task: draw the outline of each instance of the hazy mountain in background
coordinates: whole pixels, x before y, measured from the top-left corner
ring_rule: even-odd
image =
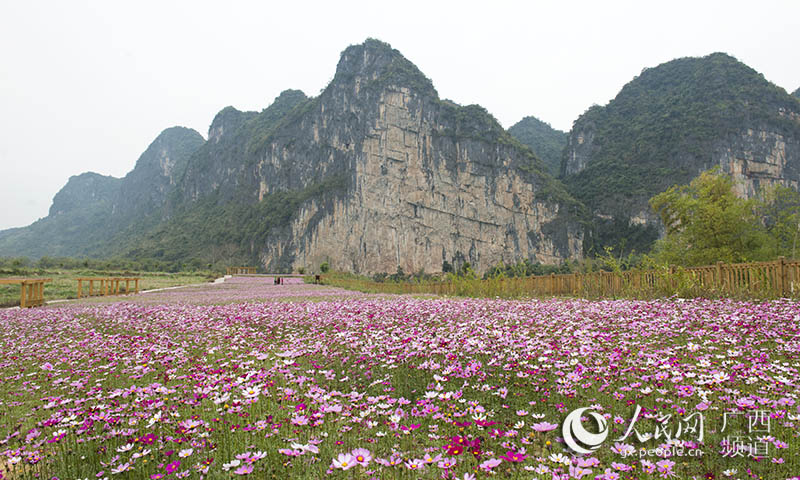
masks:
[[[551,175],[558,176],[560,172],[563,151],[567,143],[568,133],[554,129],[548,124],[532,116],[527,116],[508,129],[509,133],[522,143],[530,147],[533,152],[542,160]]]
[[[187,159],[204,141],[200,134],[193,130],[181,127],[173,127],[162,132],[139,158],[134,169],[122,179],[87,172],[70,178],[67,184],[55,195],[48,216],[27,227],[0,231],[0,255],[40,257],[45,256],[108,256],[121,233],[130,230],[129,235],[140,236],[143,226],[156,224],[160,221],[166,196],[185,168]]]

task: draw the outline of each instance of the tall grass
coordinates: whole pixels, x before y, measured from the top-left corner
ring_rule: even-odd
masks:
[[[746,284],[721,286],[703,279],[702,275],[695,271],[680,267],[654,266],[648,270],[639,272],[605,271],[580,274],[568,274],[509,278],[501,276],[482,279],[471,276],[448,275],[439,279],[425,280],[390,280],[379,282],[366,277],[346,273],[334,272],[322,276],[322,283],[342,288],[370,293],[405,294],[425,294],[479,298],[521,299],[560,296],[592,299],[611,298],[649,299],[669,297],[692,298],[716,298],[769,299],[800,296],[800,288],[793,288],[782,295],[776,290],[767,277],[759,278],[760,272],[752,272]]]

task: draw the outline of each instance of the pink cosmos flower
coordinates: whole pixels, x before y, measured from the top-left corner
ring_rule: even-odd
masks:
[[[656,463],[657,470],[665,479],[669,476],[673,475],[672,469],[676,463],[669,460],[662,460]]]
[[[170,463],[165,466],[165,471],[169,474],[170,474],[176,471],[180,465],[180,461],[173,461],[175,462]]]
[[[235,470],[234,469],[234,474],[241,475],[247,475],[253,472],[254,468],[254,464],[246,463],[248,464],[244,464]]]
[[[569,477],[578,480],[580,480],[583,476],[592,474],[592,470],[583,468],[579,466],[572,466],[572,464],[569,468]]]
[[[556,424],[552,424],[548,422],[544,422],[536,423],[532,425],[533,430],[537,431],[538,432],[544,432],[551,431],[557,428],[559,426]]]
[[[498,458],[505,460],[509,462],[516,463],[523,462],[527,457],[527,455],[517,452],[513,450],[509,450],[506,454]]]
[[[479,465],[479,468],[488,472],[502,463],[502,460],[499,458],[493,458],[495,459],[490,459],[485,461]]]
[[[425,461],[421,459],[413,459],[405,462],[405,466],[410,470],[420,470],[425,468]]]
[[[366,449],[362,448],[357,448],[352,451],[351,455],[355,460],[355,462],[363,466],[368,466],[373,457],[370,451]]]

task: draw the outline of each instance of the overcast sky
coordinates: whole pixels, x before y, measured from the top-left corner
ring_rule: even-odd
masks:
[[[605,104],[641,70],[675,58],[725,51],[759,71],[769,80],[791,92],[800,86],[799,40],[800,1],[772,1],[566,2],[368,1],[282,2],[196,1],[5,1],[0,4],[0,229],[26,225],[47,214],[52,198],[71,176],[87,171],[120,177],[132,169],[138,157],[163,129],[177,125],[194,128],[204,136],[215,114],[229,104],[241,110],[263,110],[283,89],[296,88],[315,96],[332,79],[341,50],[372,36],[390,43],[430,77],[441,96],[463,104],[481,104],[507,128],[529,114],[567,131],[574,120],[592,104]]]

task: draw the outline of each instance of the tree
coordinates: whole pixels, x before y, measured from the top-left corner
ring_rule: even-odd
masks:
[[[767,259],[774,254],[766,229],[757,215],[758,201],[738,198],[734,192],[732,179],[714,169],[703,173],[686,186],[674,186],[650,199],[650,206],[659,214],[666,229],[666,236],[657,242],[655,249],[656,258],[669,263],[686,266],[709,265],[719,261],[730,263],[763,260]]]
[[[782,185],[776,185],[763,192],[759,207],[759,214],[762,219],[771,239],[774,243],[774,248],[777,254],[795,259],[800,238],[800,193],[793,189]]]
[[[320,271],[323,273],[327,273],[329,270],[329,263],[326,261],[324,261],[320,266]]]

